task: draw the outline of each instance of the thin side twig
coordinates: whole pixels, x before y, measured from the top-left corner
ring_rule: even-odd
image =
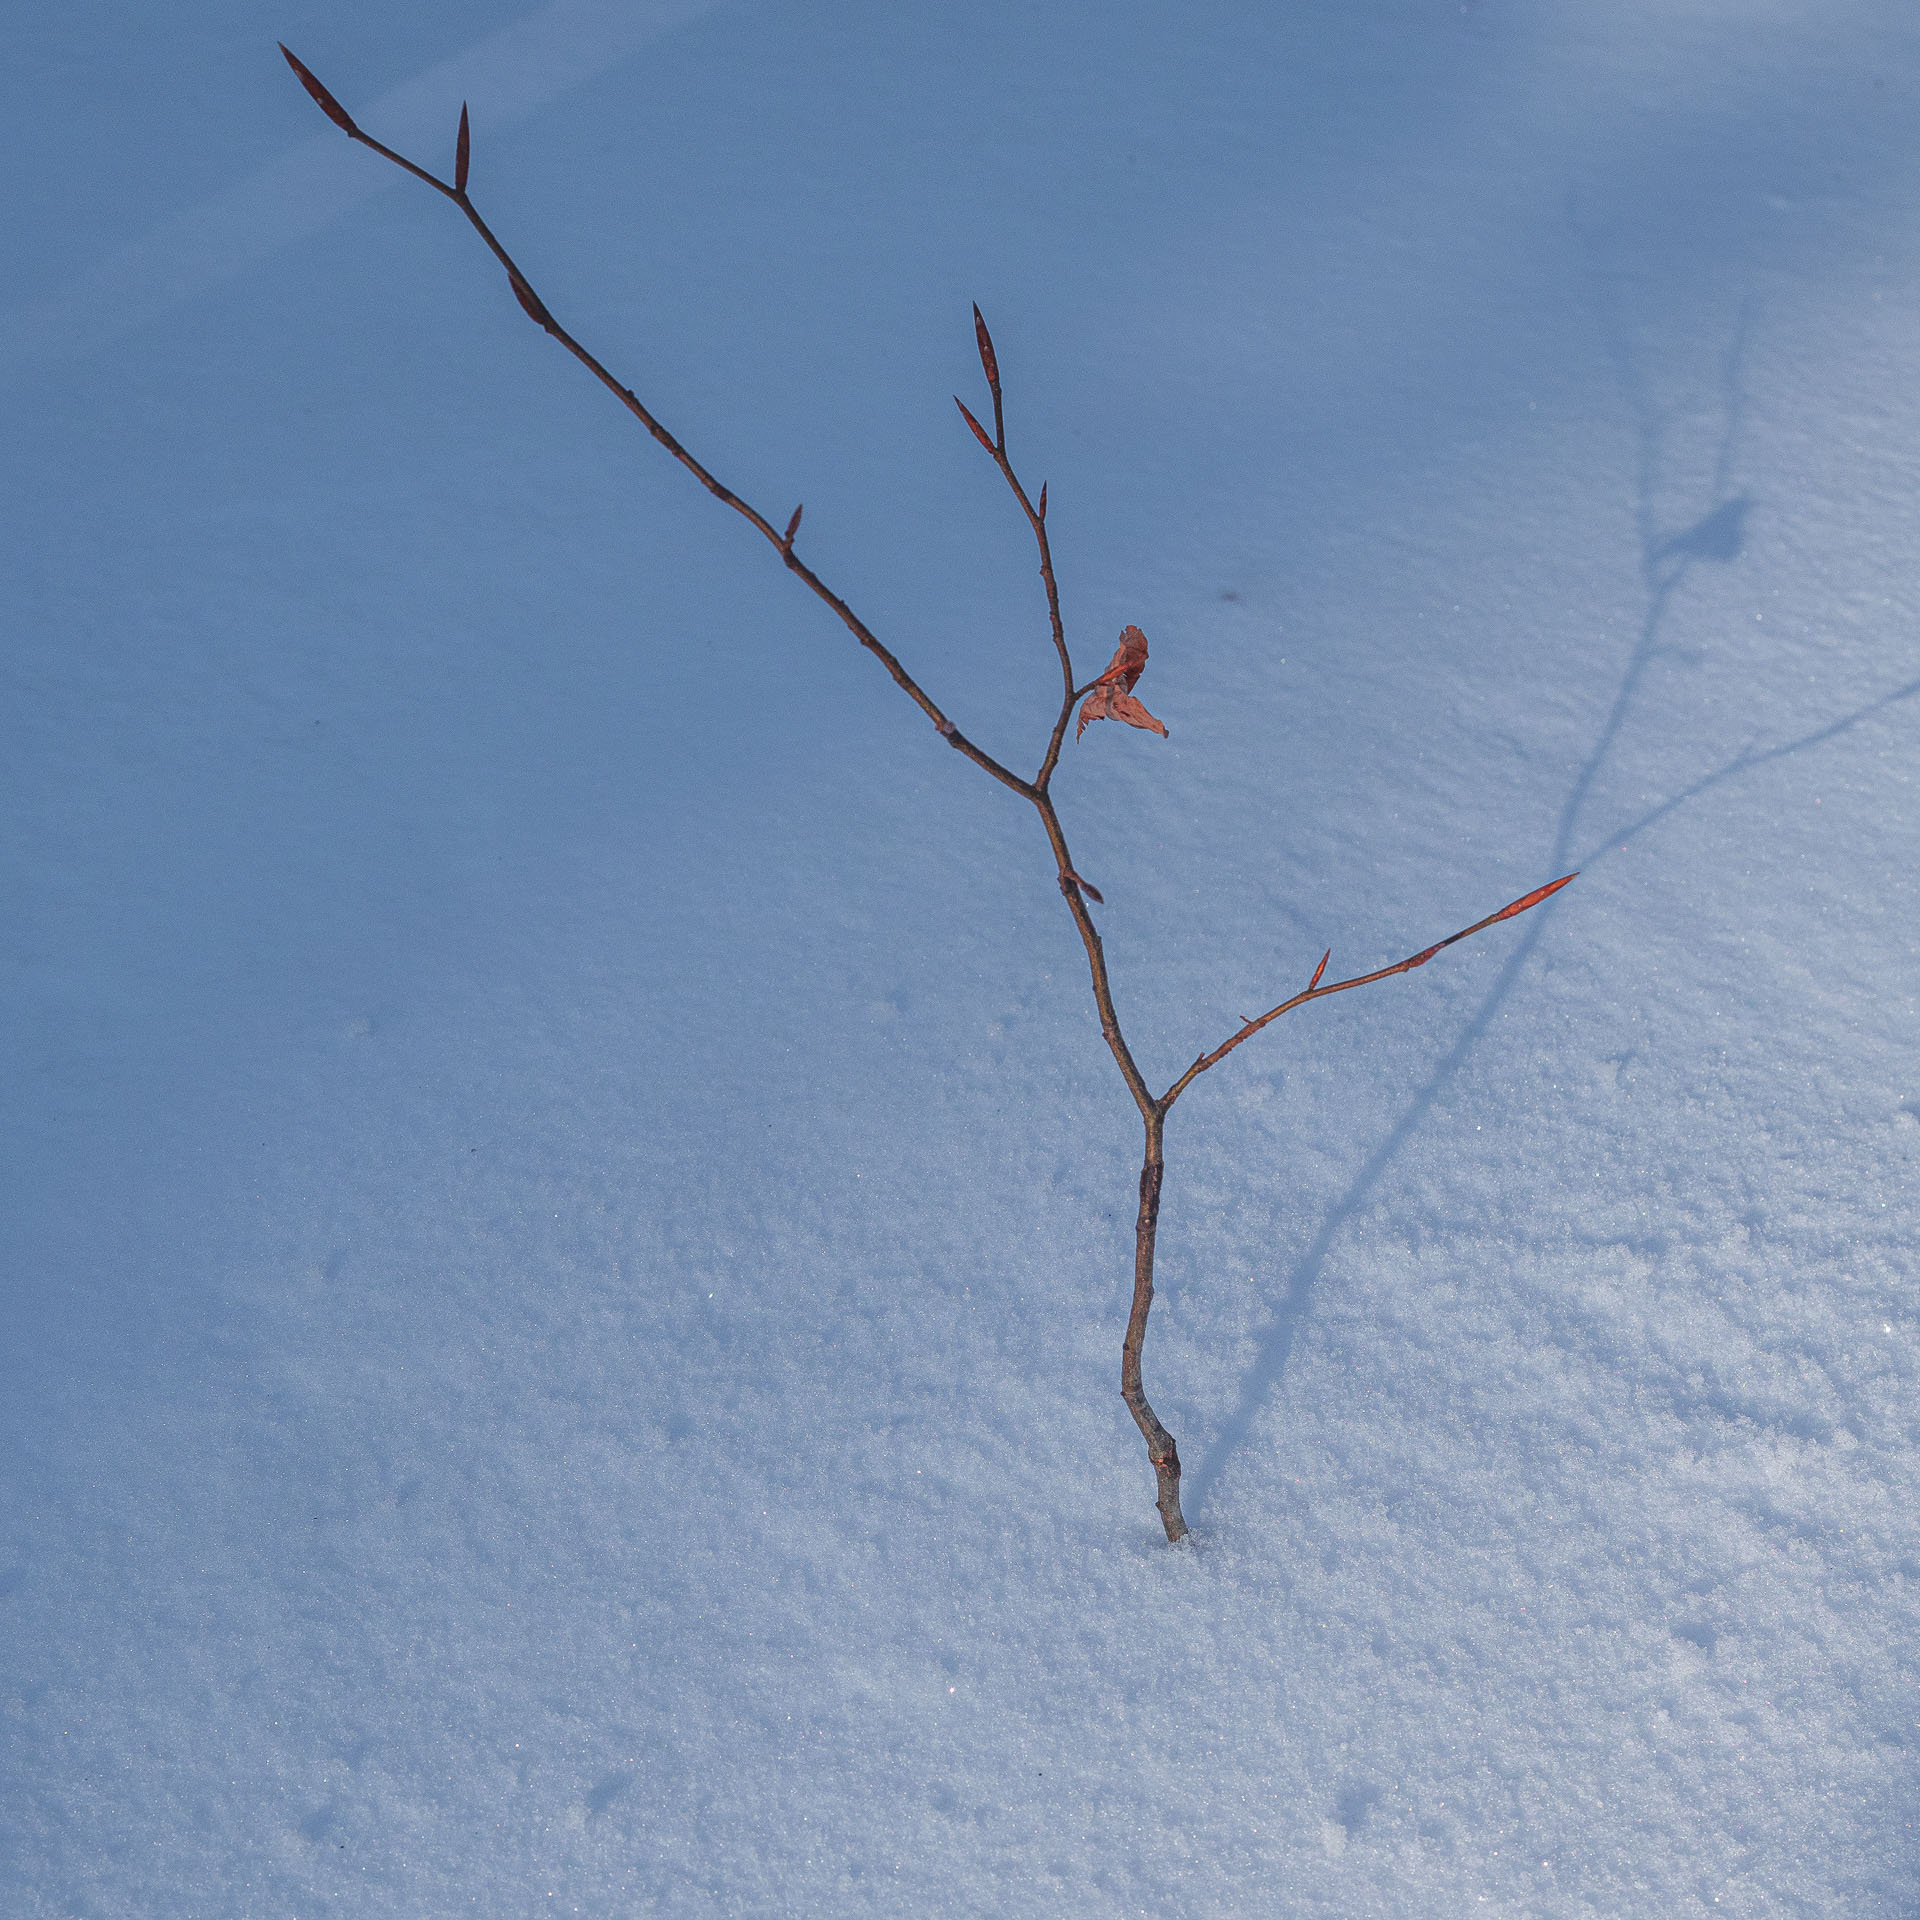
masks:
[[[280,50],[304,87],[330,119],[349,136],[456,204],[504,270],[521,309],[571,354],[635,416],[654,439],[719,500],[751,523],[779,554],[784,564],[832,611],[927,716],[948,743],[1005,786],[1029,798],[1033,786],[964,736],[895,656],[853,611],[793,550],[791,533],[785,534],[708,470],[636,396],[624,385],[556,319],[474,205],[465,188],[467,140],[457,148],[456,182],[446,182],[361,129],[297,56],[282,44]]]
[[[1579,876],[1576,871],[1546,884],[1465,928],[1395,964],[1323,986],[1319,984],[1331,954],[1324,955],[1307,988],[1257,1018],[1243,1021],[1240,1029],[1212,1052],[1199,1056],[1162,1097],[1161,1110],[1169,1109],[1195,1078],[1220,1062],[1257,1032],[1303,1004],[1410,971],[1426,964],[1442,950],[1497,923],[1514,917],[1538,905]]]

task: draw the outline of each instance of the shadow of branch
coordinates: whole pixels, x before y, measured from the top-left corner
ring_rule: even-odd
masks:
[[[1548,867],[1589,870],[1689,803],[1730,780],[1833,740],[1920,692],[1919,678],[1797,738],[1759,752],[1748,749],[1644,813],[1576,858],[1573,851],[1582,813],[1641,692],[1677,592],[1697,563],[1729,564],[1744,552],[1750,495],[1730,493],[1734,456],[1744,412],[1742,372],[1754,312],[1750,301],[1742,309],[1721,369],[1723,421],[1712,481],[1713,506],[1679,533],[1661,534],[1655,516],[1663,446],[1672,418],[1654,408],[1618,329],[1612,332],[1612,354],[1640,414],[1636,517],[1646,604],[1638,635],[1606,716],[1561,805]],[[1230,1461],[1240,1451],[1285,1373],[1296,1335],[1328,1255],[1343,1229],[1378,1186],[1446,1087],[1465,1065],[1527,966],[1548,926],[1543,913],[1523,929],[1487,994],[1324,1218],[1308,1247],[1295,1264],[1242,1379],[1238,1399],[1187,1478],[1194,1510],[1203,1509]]]

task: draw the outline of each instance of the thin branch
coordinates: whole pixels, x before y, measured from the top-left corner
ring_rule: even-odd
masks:
[[[1076,874],[1066,838],[1050,793],[1036,786],[1029,795],[1039,814],[1057,864],[1059,888],[1067,904],[1086,953],[1101,1030],[1126,1085],[1144,1119],[1152,1124],[1157,1110],[1151,1091],[1124,1037],[1115,1006],[1102,943],[1083,896],[1083,885]]]
[[[1007,454],[1002,382],[992,338],[977,304],[974,308],[976,340],[993,403],[995,427],[992,437],[958,395],[954,401],[969,429],[995,463],[1025,515],[1036,539],[1053,641],[1062,668],[1063,698],[1044,758],[1027,794],[1037,809],[1056,861],[1058,883],[1083,943],[1102,1032],[1129,1091],[1150,1130],[1158,1126],[1158,1115],[1152,1093],[1123,1035],[1114,1002],[1102,943],[1085,901],[1101,897],[1076,873],[1063,828],[1049,790],[1073,708],[1087,689],[1076,689],[1045,522],[1046,488],[1036,507]]]
[[[1570,873],[1523,896],[1477,922],[1391,966],[1323,986],[1319,984],[1331,954],[1324,955],[1307,988],[1254,1020],[1243,1020],[1242,1027],[1215,1050],[1197,1058],[1158,1103],[1162,1111],[1169,1109],[1194,1079],[1217,1064],[1248,1039],[1284,1015],[1306,1003],[1420,968],[1445,948],[1538,905],[1576,878],[1578,873]]]
[[[1032,784],[1044,794],[1056,768],[1075,699],[1072,664],[1065,634],[1046,523],[1046,488],[1043,484],[1037,507],[1028,494],[1007,455],[1001,380],[995,350],[978,304],[973,309],[978,347],[993,403],[995,428],[992,438],[956,395],[956,404],[980,443],[995,462],[1025,514],[1036,541],[1049,615],[1051,634],[1063,675],[1063,700],[1043,761]]]
[[[1145,1443],[1158,1482],[1156,1503],[1169,1544],[1177,1545],[1190,1535],[1180,1502],[1181,1463],[1175,1438],[1153,1411],[1143,1388],[1142,1356],[1154,1295],[1153,1280],[1158,1219],[1164,1175],[1164,1110],[1148,1115],[1136,1226],[1135,1285],[1122,1352],[1121,1393]]]
[[[777,551],[786,567],[835,613],[862,646],[871,652],[950,744],[1003,785],[1031,800],[1036,788],[965,737],[865,623],[793,550],[792,540],[797,524],[785,534],[714,476],[638,399],[559,323],[475,207],[464,186],[466,140],[457,147],[457,183],[444,181],[362,130],[304,64],[282,44],[281,51],[306,90],[332,121],[354,139],[456,204],[501,265],[522,309],[599,380],[640,422],[653,437],[714,496],[750,522]]]
[[[1129,1090],[1144,1115],[1153,1109],[1151,1092],[1120,1031],[1101,942],[1088,910],[1059,818],[1046,789],[1075,698],[1070,655],[1067,649],[1043,512],[1035,508],[1006,455],[1003,402],[997,360],[983,319],[976,313],[976,338],[994,402],[995,438],[955,399],[970,428],[999,466],[1036,535],[1053,639],[1062,667],[1064,698],[1039,779],[1029,783],[967,739],[850,607],[792,550],[801,517],[798,510],[782,531],[721,482],[638,399],[560,324],[476,209],[464,186],[469,140],[457,143],[456,183],[447,183],[362,130],[316,76],[282,43],[281,52],[307,92],[342,131],[454,203],[501,265],[523,310],[595,376],[708,491],[747,520],[773,545],[784,563],[880,662],[950,744],[1005,786],[1037,806],[1055,858],[1061,888],[1086,951],[1101,1028]]]

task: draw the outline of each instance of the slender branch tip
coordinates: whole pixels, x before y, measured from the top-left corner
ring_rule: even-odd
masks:
[[[277,43],[285,59],[309,95],[329,118],[351,137],[360,138],[358,126],[331,93],[302,61],[283,43]]]

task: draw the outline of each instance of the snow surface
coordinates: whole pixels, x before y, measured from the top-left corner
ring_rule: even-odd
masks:
[[[1382,0],[1376,5],[641,4],[102,3],[10,18],[0,137],[12,211],[0,374],[7,479],[0,1432],[0,1910],[9,1915],[1895,1915],[1920,1911],[1920,1281],[1914,1250],[1920,699],[1920,13],[1897,0]],[[446,167],[460,98],[473,102],[475,195],[559,314],[770,516],[807,502],[803,548],[987,747],[1033,762],[1055,687],[1025,530],[948,398],[979,395],[967,302],[995,325],[1017,458],[1050,492],[1069,626],[1087,671],[1136,620],[1154,645],[1143,695],[1172,736],[1090,730],[1058,785],[1137,1049],[1158,1083],[1312,969],[1381,965],[1572,865],[1573,889],[1410,977],[1299,1013],[1196,1086],[1174,1117],[1148,1389],[1183,1443],[1198,1552],[1168,1550],[1116,1383],[1138,1138],[1031,815],[950,752],[816,604],[524,318],[456,215],[327,128],[279,62],[286,39],[377,132]]]

